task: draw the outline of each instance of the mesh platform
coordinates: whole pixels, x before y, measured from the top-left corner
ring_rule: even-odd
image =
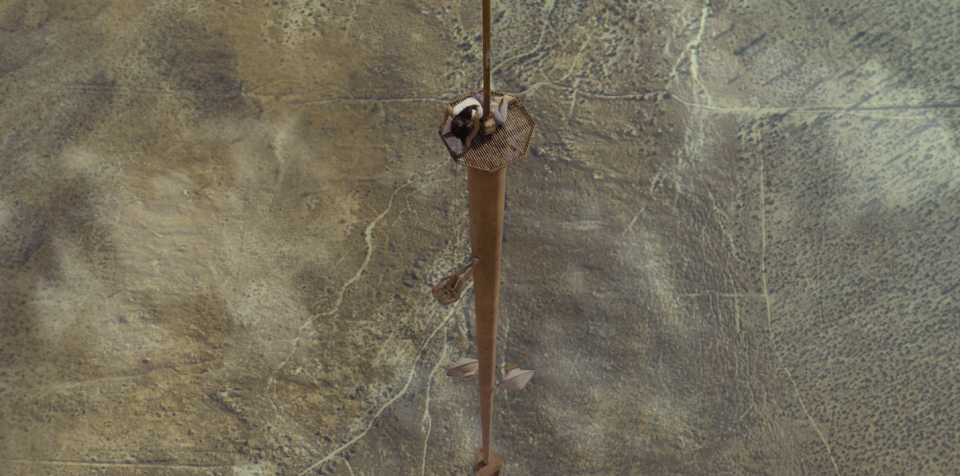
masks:
[[[497,131],[488,136],[480,130],[471,142],[471,147],[465,151],[463,143],[449,131],[452,117],[447,119],[439,128],[439,133],[452,159],[469,167],[492,172],[523,159],[527,155],[535,124],[519,100],[509,106],[506,123],[497,127]],[[477,92],[482,95],[483,90],[481,89],[452,101],[450,105],[455,106]],[[491,98],[502,97],[503,93],[491,91]]]

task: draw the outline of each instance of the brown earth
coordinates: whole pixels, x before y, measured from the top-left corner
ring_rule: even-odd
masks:
[[[460,383],[443,376],[454,360],[473,355],[472,293],[447,309],[430,299],[432,284],[469,259],[466,171],[450,162],[436,132],[445,103],[480,85],[480,2],[420,1],[8,1],[0,4],[0,466],[12,475],[394,475],[467,474],[480,436],[475,382]],[[960,223],[958,11],[929,2],[879,2],[548,0],[494,3],[494,86],[520,98],[538,125],[529,156],[508,170],[498,359],[538,371],[525,390],[497,395],[493,445],[506,461],[503,475],[960,474],[960,360],[957,347]]]

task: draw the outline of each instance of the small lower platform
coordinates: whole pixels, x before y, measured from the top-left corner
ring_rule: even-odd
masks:
[[[503,465],[503,461],[501,457],[491,449],[490,454],[490,463],[483,465],[482,447],[477,447],[475,454],[475,460],[474,470],[477,476],[499,476]]]

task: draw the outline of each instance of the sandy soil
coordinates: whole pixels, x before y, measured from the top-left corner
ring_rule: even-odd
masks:
[[[451,163],[435,131],[446,103],[481,84],[480,2],[174,1],[79,2],[10,0],[0,3],[0,465],[11,475],[467,475],[480,434],[476,386],[443,376],[454,360],[473,354],[472,294],[444,309],[429,297],[434,282],[469,260],[466,171]],[[545,0],[494,3],[494,86],[520,98],[538,125],[528,157],[508,169],[499,359],[538,371],[525,390],[497,395],[493,446],[505,459],[504,475],[960,474],[960,363],[957,346],[960,239],[958,11],[933,2]]]

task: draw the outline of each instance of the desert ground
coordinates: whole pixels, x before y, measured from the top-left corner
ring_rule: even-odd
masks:
[[[442,308],[429,294],[435,282],[470,260],[467,171],[452,161],[436,131],[447,103],[482,85],[481,3],[449,0],[122,1],[0,0],[0,465],[8,475],[466,475],[480,437],[476,384],[444,376],[455,360],[475,355],[472,288],[456,304]],[[493,82],[495,90],[517,96],[537,124],[528,156],[508,169],[497,360],[538,371],[525,389],[496,395],[492,447],[506,460],[502,475],[960,475],[960,151],[960,10],[938,1],[652,0],[493,1]]]

